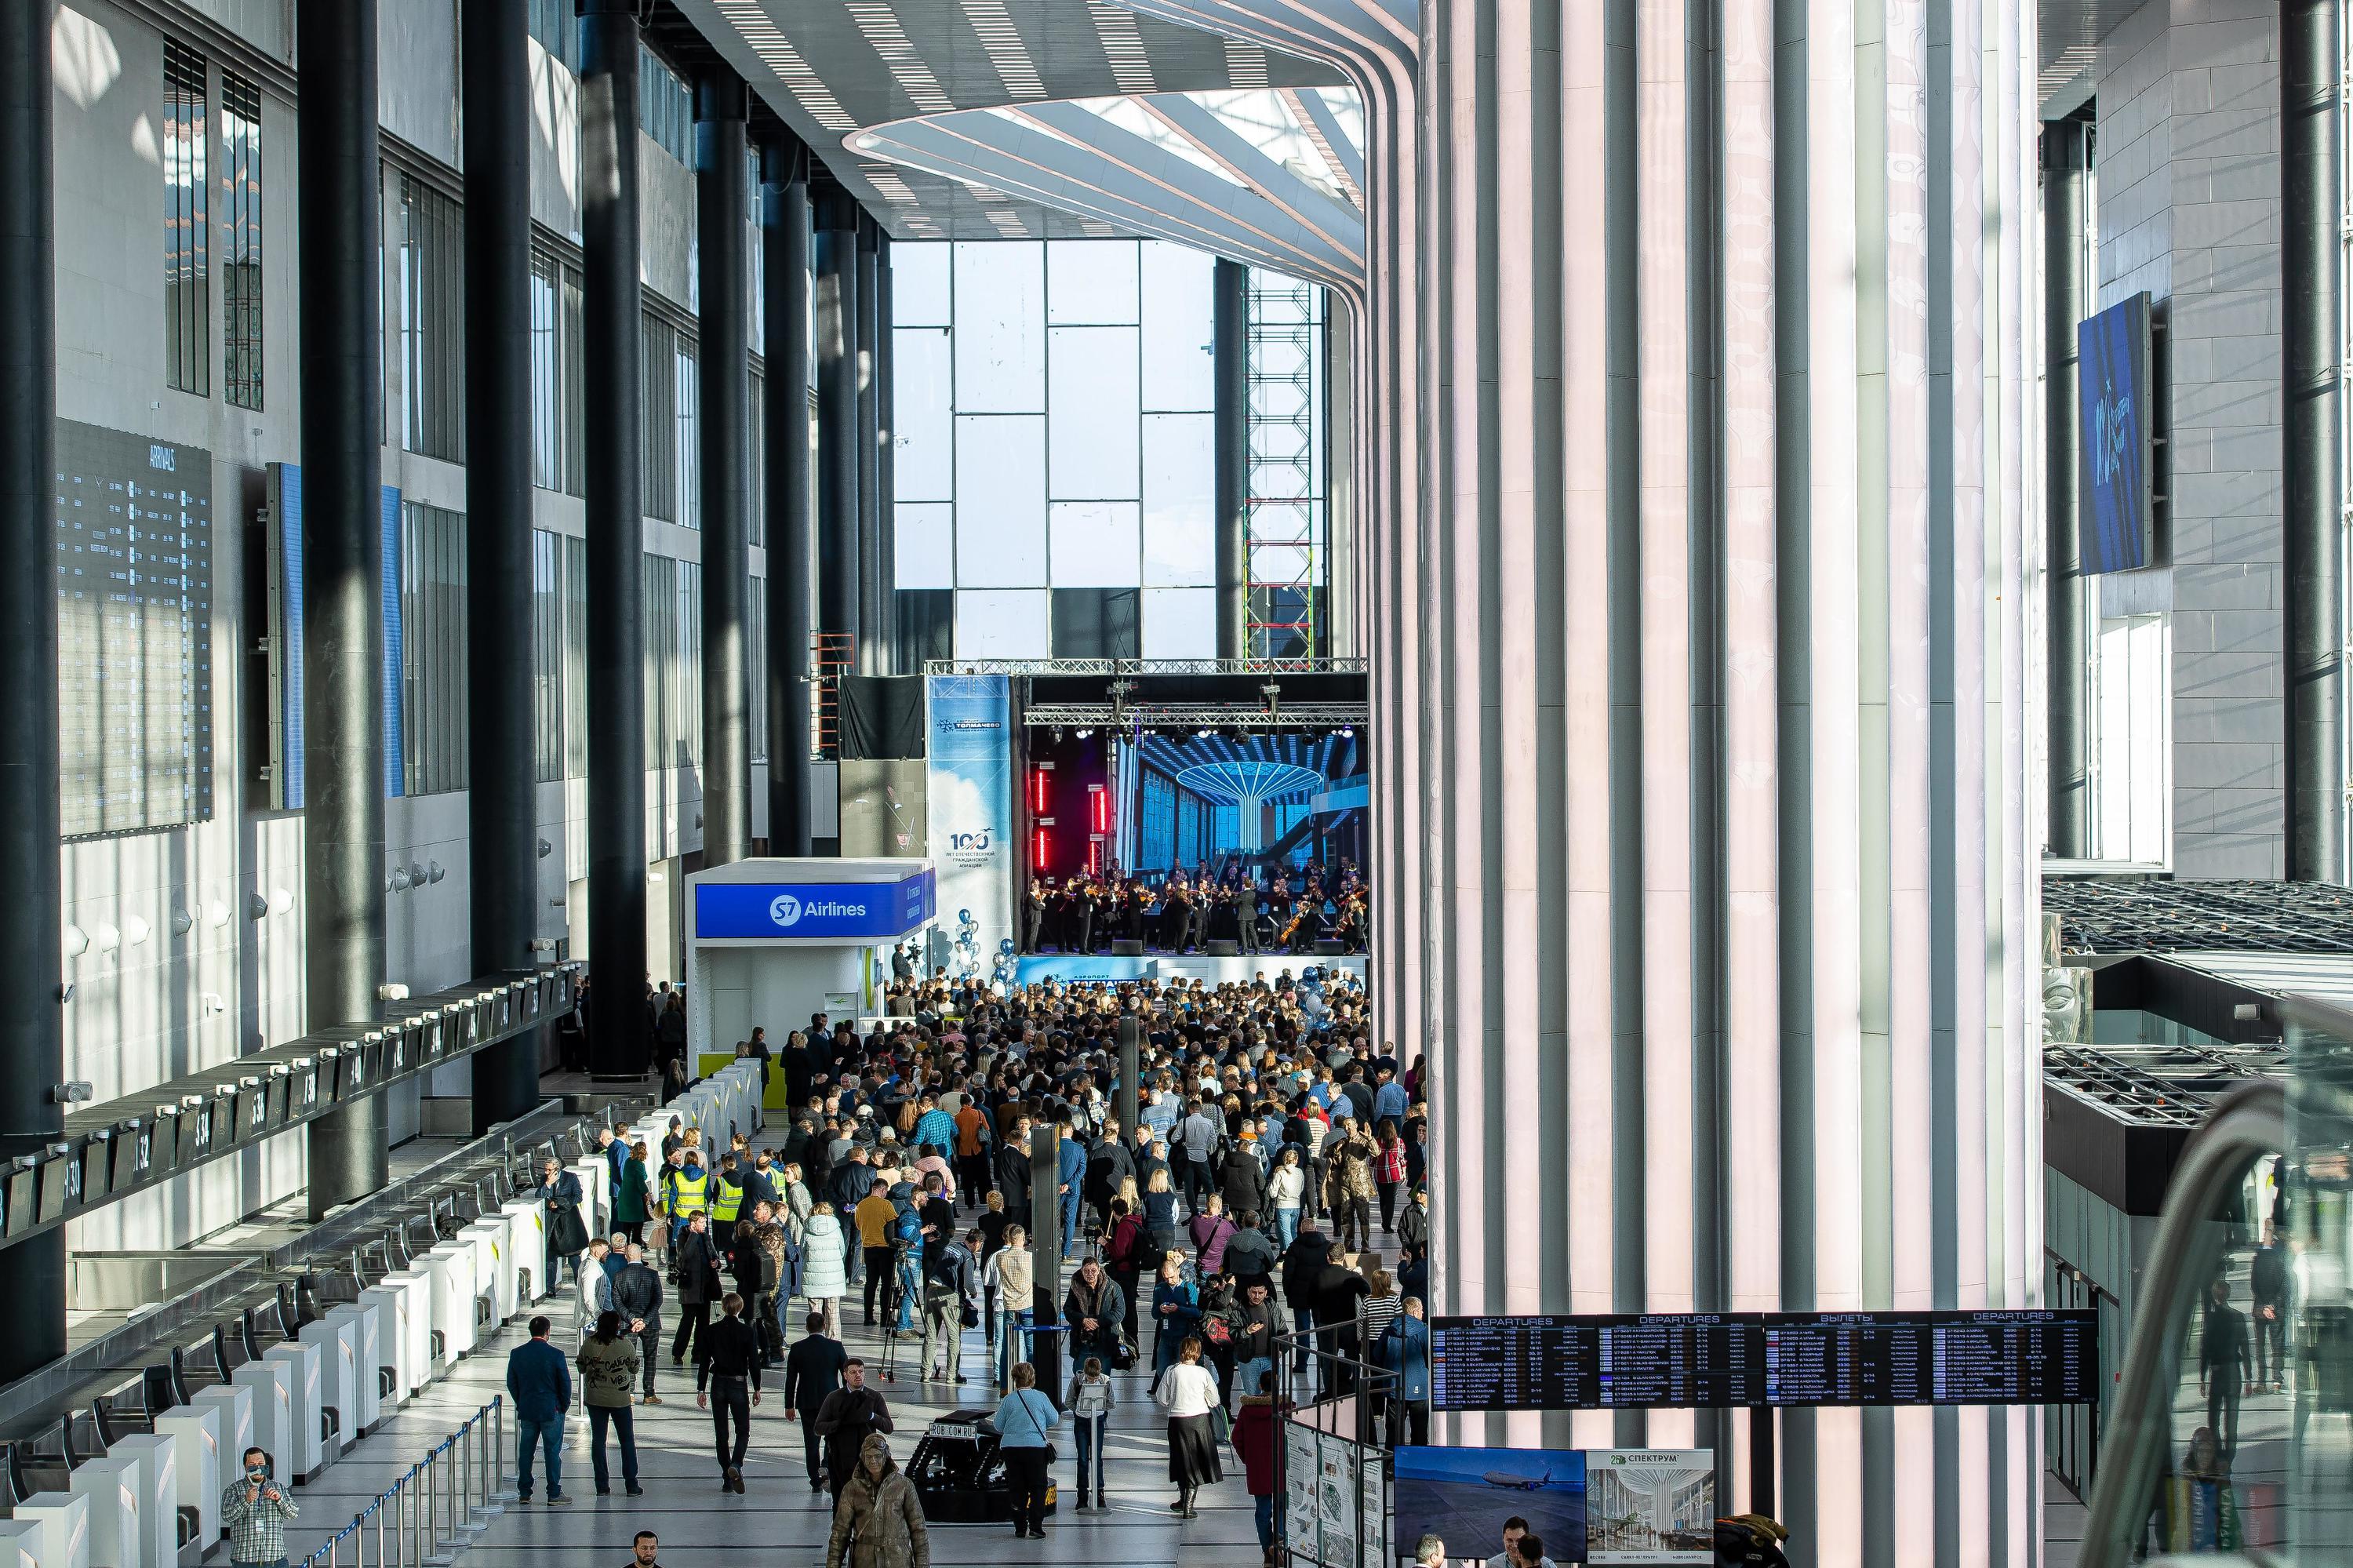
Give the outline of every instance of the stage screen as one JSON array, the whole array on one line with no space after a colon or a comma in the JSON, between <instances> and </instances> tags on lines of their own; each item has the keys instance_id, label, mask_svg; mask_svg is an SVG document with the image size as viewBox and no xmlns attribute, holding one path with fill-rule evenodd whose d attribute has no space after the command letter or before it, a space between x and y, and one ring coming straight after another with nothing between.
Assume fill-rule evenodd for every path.
<instances>
[{"instance_id":1,"label":"stage screen","mask_svg":"<svg viewBox=\"0 0 2353 1568\"><path fill-rule=\"evenodd\" d=\"M2149 294L2142 291L2078 324L2079 455L2078 571L2086 576L2143 567L2150 564L2153 508Z\"/></svg>"},{"instance_id":2,"label":"stage screen","mask_svg":"<svg viewBox=\"0 0 2353 1568\"><path fill-rule=\"evenodd\" d=\"M1311 861L1335 869L1344 859L1364 868L1367 845L1366 758L1356 735L1338 731L1324 734L1133 734L1120 737L1117 763L1120 865L1149 879L1182 867L1189 874L1205 864L1214 873L1238 860L1303 868Z\"/></svg>"},{"instance_id":3,"label":"stage screen","mask_svg":"<svg viewBox=\"0 0 2353 1568\"><path fill-rule=\"evenodd\" d=\"M1516 1516L1542 1542L1544 1555L1557 1564L1588 1562L1588 1456L1582 1451L1484 1447L1402 1446L1393 1452L1394 1553L1409 1561L1423 1535L1435 1535L1445 1544L1445 1561L1482 1563L1502 1552L1504 1521Z\"/></svg>"}]
</instances>

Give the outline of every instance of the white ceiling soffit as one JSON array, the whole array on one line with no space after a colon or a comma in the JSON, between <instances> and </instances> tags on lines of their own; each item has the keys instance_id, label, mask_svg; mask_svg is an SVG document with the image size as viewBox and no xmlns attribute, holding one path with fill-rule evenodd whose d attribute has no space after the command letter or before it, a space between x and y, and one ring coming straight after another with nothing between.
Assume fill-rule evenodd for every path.
<instances>
[{"instance_id":1,"label":"white ceiling soffit","mask_svg":"<svg viewBox=\"0 0 2353 1568\"><path fill-rule=\"evenodd\" d=\"M1344 196L1266 156L1184 95L1155 94L1132 101L1198 149L1191 158L1088 104L1047 102L1011 109L917 117L856 136L856 152L1060 210L1092 228L1170 240L1340 288L1356 287L1363 279L1364 222Z\"/></svg>"},{"instance_id":2,"label":"white ceiling soffit","mask_svg":"<svg viewBox=\"0 0 2353 1568\"><path fill-rule=\"evenodd\" d=\"M1419 48L1419 0L1114 0L1124 7L1160 20L1255 42L1266 49L1318 60L1359 62L1387 58L1409 70Z\"/></svg>"},{"instance_id":3,"label":"white ceiling soffit","mask_svg":"<svg viewBox=\"0 0 2353 1568\"><path fill-rule=\"evenodd\" d=\"M912 162L903 167L841 148L856 132L919 116L1133 93L1290 90L1304 98L1347 82L1335 67L1229 30L1207 31L1179 16L1119 0L670 0L675 6L895 235L915 238L1076 237L1103 232L1100 220L1079 218L1009 190L978 190Z\"/></svg>"}]
</instances>

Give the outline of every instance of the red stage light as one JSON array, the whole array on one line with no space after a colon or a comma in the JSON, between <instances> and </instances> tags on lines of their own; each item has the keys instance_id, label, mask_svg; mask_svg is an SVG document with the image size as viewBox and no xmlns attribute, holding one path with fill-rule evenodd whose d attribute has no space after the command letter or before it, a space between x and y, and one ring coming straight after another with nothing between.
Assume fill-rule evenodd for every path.
<instances>
[{"instance_id":1,"label":"red stage light","mask_svg":"<svg viewBox=\"0 0 2353 1568\"><path fill-rule=\"evenodd\" d=\"M1050 836L1047 830L1040 828L1034 832L1033 853L1033 870L1043 872L1049 863Z\"/></svg>"}]
</instances>

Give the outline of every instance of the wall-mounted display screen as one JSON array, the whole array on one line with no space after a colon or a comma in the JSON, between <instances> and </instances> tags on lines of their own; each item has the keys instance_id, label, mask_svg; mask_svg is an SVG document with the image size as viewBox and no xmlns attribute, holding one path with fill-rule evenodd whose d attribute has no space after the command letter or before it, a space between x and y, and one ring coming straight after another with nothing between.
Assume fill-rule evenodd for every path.
<instances>
[{"instance_id":1,"label":"wall-mounted display screen","mask_svg":"<svg viewBox=\"0 0 2353 1568\"><path fill-rule=\"evenodd\" d=\"M204 450L60 418L56 425L56 515L58 597L58 678L62 831L69 837L144 830L209 819L213 815L212 608L212 459Z\"/></svg>"},{"instance_id":2,"label":"wall-mounted display screen","mask_svg":"<svg viewBox=\"0 0 2353 1568\"><path fill-rule=\"evenodd\" d=\"M2151 564L2154 503L2150 296L2144 291L2078 323L2079 468L2078 546L2081 575L2132 570Z\"/></svg>"},{"instance_id":3,"label":"wall-mounted display screen","mask_svg":"<svg viewBox=\"0 0 2353 1568\"><path fill-rule=\"evenodd\" d=\"M1730 1408L1754 1405L2043 1404L2091 1402L2098 1366L2096 1313L2041 1310L1901 1313L1766 1314L1443 1318L1433 1321L1430 1362L1434 1409Z\"/></svg>"}]
</instances>

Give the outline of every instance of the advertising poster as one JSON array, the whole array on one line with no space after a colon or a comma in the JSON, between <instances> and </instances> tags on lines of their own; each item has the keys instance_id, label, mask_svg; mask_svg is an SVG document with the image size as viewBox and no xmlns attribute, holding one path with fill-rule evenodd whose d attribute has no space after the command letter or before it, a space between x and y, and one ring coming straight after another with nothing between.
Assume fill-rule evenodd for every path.
<instances>
[{"instance_id":1,"label":"advertising poster","mask_svg":"<svg viewBox=\"0 0 2353 1568\"><path fill-rule=\"evenodd\" d=\"M1319 1434L1320 1470L1316 1489L1324 1568L1355 1568L1357 1560L1356 1522L1358 1502L1358 1484L1356 1446L1347 1439L1328 1434Z\"/></svg>"},{"instance_id":2,"label":"advertising poster","mask_svg":"<svg viewBox=\"0 0 2353 1568\"><path fill-rule=\"evenodd\" d=\"M1588 1560L1594 1564L1708 1564L1714 1563L1714 1521L1716 1516L1714 1454L1707 1450L1588 1450Z\"/></svg>"},{"instance_id":3,"label":"advertising poster","mask_svg":"<svg viewBox=\"0 0 2353 1568\"><path fill-rule=\"evenodd\" d=\"M1321 1562L1317 1497L1320 1459L1316 1431L1296 1422L1284 1423L1285 1538L1288 1550L1296 1555Z\"/></svg>"},{"instance_id":4,"label":"advertising poster","mask_svg":"<svg viewBox=\"0 0 2353 1568\"><path fill-rule=\"evenodd\" d=\"M1360 1493L1359 1520L1365 1541L1364 1561L1369 1564L1388 1564L1390 1557L1388 1510L1384 1486L1384 1468L1376 1451L1367 1451L1360 1461Z\"/></svg>"},{"instance_id":5,"label":"advertising poster","mask_svg":"<svg viewBox=\"0 0 2353 1568\"><path fill-rule=\"evenodd\" d=\"M1394 1541L1401 1553L1409 1554L1424 1535L1435 1535L1444 1543L1446 1559L1486 1560L1501 1552L1504 1522L1517 1517L1541 1541L1544 1555L1556 1564L1585 1562L1588 1521L1587 1456L1583 1451L1485 1447L1404 1446L1393 1452Z\"/></svg>"},{"instance_id":6,"label":"advertising poster","mask_svg":"<svg viewBox=\"0 0 2353 1568\"><path fill-rule=\"evenodd\" d=\"M1002 675L948 675L927 676L928 753L926 792L928 849L937 873L937 907L955 944L951 970L987 976L1003 941L1013 938L1014 845L1012 839L1008 678Z\"/></svg>"}]
</instances>

